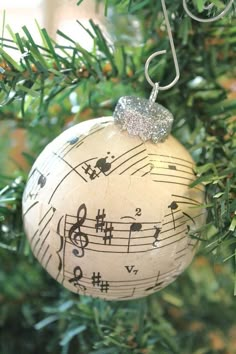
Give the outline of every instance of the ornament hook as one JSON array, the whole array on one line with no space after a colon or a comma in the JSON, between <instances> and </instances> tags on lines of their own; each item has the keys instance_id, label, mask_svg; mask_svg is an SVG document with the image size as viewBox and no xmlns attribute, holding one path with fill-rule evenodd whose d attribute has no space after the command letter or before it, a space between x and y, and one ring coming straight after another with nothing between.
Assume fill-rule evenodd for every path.
<instances>
[{"instance_id":1,"label":"ornament hook","mask_svg":"<svg viewBox=\"0 0 236 354\"><path fill-rule=\"evenodd\" d=\"M217 15L212 18L206 19L200 18L194 15L188 8L186 0L183 0L183 6L186 13L193 19L199 22L207 23L216 21L224 17L229 10L233 4L234 0L230 0L230 1L223 11ZM213 8L215 6L213 2L212 1L209 5L205 5L204 8L205 10L209 10Z\"/></svg>"},{"instance_id":2,"label":"ornament hook","mask_svg":"<svg viewBox=\"0 0 236 354\"><path fill-rule=\"evenodd\" d=\"M158 83L158 90L162 91L167 90L174 86L177 82L178 81L180 76L180 72L178 63L177 56L172 35L171 28L168 17L167 8L166 10L165 0L161 0L162 6L163 11L167 29L170 44L174 63L176 74L176 75L173 81L169 84L165 86L160 86ZM149 73L149 66L151 61L157 56L164 54L166 54L166 50L162 50L154 53L147 59L145 66L145 76L149 84L154 88L156 87L157 83L154 83L151 79Z\"/></svg>"}]
</instances>

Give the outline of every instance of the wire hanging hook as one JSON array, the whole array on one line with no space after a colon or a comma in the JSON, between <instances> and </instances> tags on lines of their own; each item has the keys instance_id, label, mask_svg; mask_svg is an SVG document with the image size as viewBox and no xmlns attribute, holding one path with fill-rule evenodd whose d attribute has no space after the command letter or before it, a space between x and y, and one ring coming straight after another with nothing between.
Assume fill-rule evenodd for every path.
<instances>
[{"instance_id":1,"label":"wire hanging hook","mask_svg":"<svg viewBox=\"0 0 236 354\"><path fill-rule=\"evenodd\" d=\"M203 19L198 17L193 14L192 13L188 8L186 0L183 0L183 5L184 9L189 16L195 20L199 22L207 23L212 22L213 22L220 19L226 15L226 14L229 10L233 4L234 0L230 0L230 1L223 11L219 14L212 18L207 19ZM214 3L210 3L209 5L204 6L205 11L206 10L209 10L213 8L214 7Z\"/></svg>"},{"instance_id":2,"label":"wire hanging hook","mask_svg":"<svg viewBox=\"0 0 236 354\"><path fill-rule=\"evenodd\" d=\"M166 50L164 50L158 51L152 54L147 60L145 66L145 76L148 82L154 89L158 87L158 90L162 91L167 90L174 86L177 82L178 81L180 76L180 72L177 57L173 39L171 28L168 17L167 8L166 10L165 0L161 0L162 6L163 11L167 29L170 44L174 63L176 74L176 75L173 81L169 84L165 86L160 86L159 83L155 83L151 80L148 70L149 72L149 66L151 61L157 56L164 54L166 54Z\"/></svg>"}]
</instances>

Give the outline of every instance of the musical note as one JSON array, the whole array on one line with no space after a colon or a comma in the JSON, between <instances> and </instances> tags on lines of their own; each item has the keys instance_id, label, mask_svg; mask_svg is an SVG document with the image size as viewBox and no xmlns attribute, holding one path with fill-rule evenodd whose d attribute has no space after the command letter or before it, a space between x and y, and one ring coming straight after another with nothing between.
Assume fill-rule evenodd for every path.
<instances>
[{"instance_id":1,"label":"musical note","mask_svg":"<svg viewBox=\"0 0 236 354\"><path fill-rule=\"evenodd\" d=\"M98 209L98 212L96 218L96 222L95 226L96 232L101 231L103 231L103 228L105 224L105 221L104 220L106 216L104 208L101 215L100 213L100 209Z\"/></svg>"},{"instance_id":2,"label":"musical note","mask_svg":"<svg viewBox=\"0 0 236 354\"><path fill-rule=\"evenodd\" d=\"M108 156L104 157L106 158L100 158L96 163L95 168L98 168L101 172L105 174L107 172L111 169L112 164L109 162L107 162L107 160ZM115 156L111 156L111 158L115 159ZM108 155L111 153L109 152L106 154Z\"/></svg>"},{"instance_id":3,"label":"musical note","mask_svg":"<svg viewBox=\"0 0 236 354\"><path fill-rule=\"evenodd\" d=\"M41 187L39 188L43 188L45 186L47 179L43 174L41 174L38 180L38 185Z\"/></svg>"},{"instance_id":4,"label":"musical note","mask_svg":"<svg viewBox=\"0 0 236 354\"><path fill-rule=\"evenodd\" d=\"M36 168L35 168L29 177L27 184L27 190L26 188L27 193L28 194L24 196L24 200L27 200L28 198L32 199L36 199L37 195L38 197L39 190L43 188L46 184L47 180L47 177Z\"/></svg>"},{"instance_id":5,"label":"musical note","mask_svg":"<svg viewBox=\"0 0 236 354\"><path fill-rule=\"evenodd\" d=\"M77 143L79 139L79 137L74 137L70 138L67 142L71 145L73 145Z\"/></svg>"},{"instance_id":6,"label":"musical note","mask_svg":"<svg viewBox=\"0 0 236 354\"><path fill-rule=\"evenodd\" d=\"M155 290L154 291L158 290L158 287L162 285L164 282L165 281L160 281L159 283L160 272L159 270L154 286L147 288L146 287L145 291Z\"/></svg>"},{"instance_id":7,"label":"musical note","mask_svg":"<svg viewBox=\"0 0 236 354\"><path fill-rule=\"evenodd\" d=\"M101 274L99 271L97 274L94 272L93 271L93 276L91 277L92 281L92 285L95 286L99 286L101 281Z\"/></svg>"},{"instance_id":8,"label":"musical note","mask_svg":"<svg viewBox=\"0 0 236 354\"><path fill-rule=\"evenodd\" d=\"M74 276L73 278L69 279L69 283L74 283L72 284L76 287L80 287L79 288L84 291L86 290L86 287L83 285L79 283L80 279L83 277L83 273L81 268L78 266L75 267L73 272Z\"/></svg>"},{"instance_id":9,"label":"musical note","mask_svg":"<svg viewBox=\"0 0 236 354\"><path fill-rule=\"evenodd\" d=\"M153 243L153 247L158 247L158 242L159 242L158 238L161 231L161 228L157 228L155 225L154 227L156 230L154 236L153 236L155 240Z\"/></svg>"},{"instance_id":10,"label":"musical note","mask_svg":"<svg viewBox=\"0 0 236 354\"><path fill-rule=\"evenodd\" d=\"M75 256L78 257L83 257L84 255L84 249L88 246L89 242L87 234L86 234L81 231L81 227L86 219L87 211L85 204L83 204L78 208L77 215L77 221L76 223L72 225L71 229L69 231L69 238L74 245L78 247L72 251ZM83 213L82 217L81 218L80 214Z\"/></svg>"},{"instance_id":11,"label":"musical note","mask_svg":"<svg viewBox=\"0 0 236 354\"><path fill-rule=\"evenodd\" d=\"M178 204L174 201L167 207L171 209L172 218L174 227L174 231L176 229L175 220L174 214L173 211L178 209Z\"/></svg>"},{"instance_id":12,"label":"musical note","mask_svg":"<svg viewBox=\"0 0 236 354\"><path fill-rule=\"evenodd\" d=\"M139 232L142 228L142 224L140 223L132 223L130 227L129 234L128 242L127 253L129 253L130 249L130 244L131 240L132 232Z\"/></svg>"},{"instance_id":13,"label":"musical note","mask_svg":"<svg viewBox=\"0 0 236 354\"><path fill-rule=\"evenodd\" d=\"M113 236L112 232L114 228L113 227L111 222L106 222L105 225L106 225L103 231L104 231L105 235L103 238L104 242L104 245L108 244L107 243L107 241L109 241L109 245L111 245L111 241L113 237ZM109 227L108 225L109 223Z\"/></svg>"}]
</instances>

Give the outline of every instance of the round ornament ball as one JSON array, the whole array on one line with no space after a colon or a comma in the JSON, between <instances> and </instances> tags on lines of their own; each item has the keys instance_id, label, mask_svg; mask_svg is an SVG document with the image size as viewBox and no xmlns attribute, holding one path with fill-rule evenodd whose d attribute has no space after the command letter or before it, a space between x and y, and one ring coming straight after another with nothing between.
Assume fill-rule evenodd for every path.
<instances>
[{"instance_id":1,"label":"round ornament ball","mask_svg":"<svg viewBox=\"0 0 236 354\"><path fill-rule=\"evenodd\" d=\"M76 293L111 300L124 300L144 297L165 287L172 282L182 273L192 260L198 245L198 240L190 237L191 233L203 224L205 218L201 206L204 196L203 187L199 185L192 188L188 186L195 180L194 163L188 152L174 137L170 136L163 142L155 144L150 141L143 141L137 136L130 136L127 131L122 131L111 116L88 121L76 125L62 133L44 149L32 167L23 196L23 215L25 231L35 256L48 273L66 288Z\"/></svg>"}]
</instances>

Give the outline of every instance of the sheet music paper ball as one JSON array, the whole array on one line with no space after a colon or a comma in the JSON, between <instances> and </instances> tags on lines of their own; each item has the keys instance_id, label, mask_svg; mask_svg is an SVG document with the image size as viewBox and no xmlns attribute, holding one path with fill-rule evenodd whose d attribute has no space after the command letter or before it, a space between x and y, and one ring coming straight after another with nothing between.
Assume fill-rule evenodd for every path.
<instances>
[{"instance_id":1,"label":"sheet music paper ball","mask_svg":"<svg viewBox=\"0 0 236 354\"><path fill-rule=\"evenodd\" d=\"M72 292L110 300L121 300L138 298L146 296L165 287L176 279L190 263L196 251L198 241L189 236L189 232L199 227L204 221L204 211L199 207L203 200L203 187L199 185L189 189L189 184L195 180L193 161L186 149L173 137L169 136L166 141L154 144L150 141L143 142L138 136L131 136L116 125L112 117L106 117L81 123L65 131L46 147L35 162L29 175L23 198L23 209L24 227L34 255L51 276Z\"/></svg>"}]
</instances>

